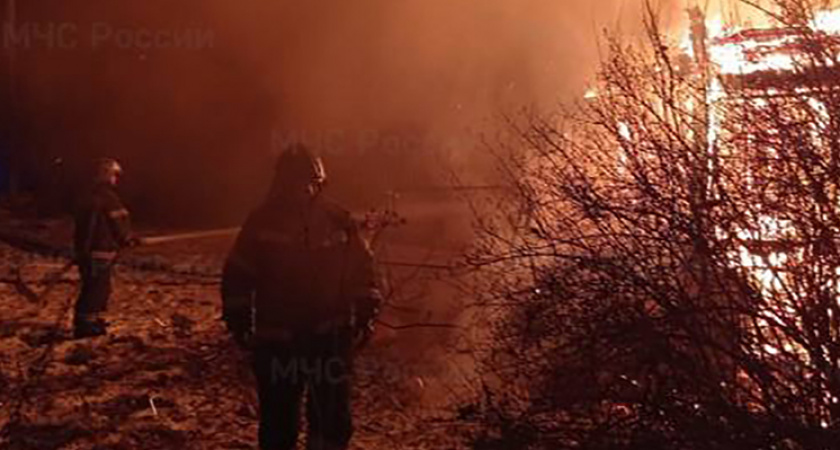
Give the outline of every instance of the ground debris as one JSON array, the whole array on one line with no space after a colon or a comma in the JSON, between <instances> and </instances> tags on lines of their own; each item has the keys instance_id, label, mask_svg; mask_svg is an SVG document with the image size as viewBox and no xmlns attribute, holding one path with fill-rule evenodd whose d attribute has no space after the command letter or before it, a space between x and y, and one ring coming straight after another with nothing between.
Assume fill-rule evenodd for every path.
<instances>
[{"instance_id":1,"label":"ground debris","mask_svg":"<svg viewBox=\"0 0 840 450\"><path fill-rule=\"evenodd\" d=\"M84 438L91 436L91 431L77 424L71 423L37 423L21 425L14 428L8 432L12 437L7 447L8 450L37 450L62 448L64 446Z\"/></svg>"},{"instance_id":2,"label":"ground debris","mask_svg":"<svg viewBox=\"0 0 840 450\"><path fill-rule=\"evenodd\" d=\"M123 266L118 269L108 320L111 324L108 336L81 340L70 340L70 317L66 308L77 295L75 274L65 275L40 304L25 301L13 285L0 283L0 426L11 439L0 443L0 449L87 449L108 450L139 449L255 449L258 405L248 357L231 341L222 322L217 282L203 278ZM419 407L416 393L416 362L404 359L403 352L385 345L373 345L360 356L355 402L357 430L352 449L385 449L456 448L455 444L429 445L454 436L442 430L437 436L424 423L425 411ZM153 259L157 267L177 267L188 272L219 270L229 243L216 243L206 248L198 246L156 248L157 255L137 255L136 260ZM0 259L25 262L24 281L36 294L45 288L41 281L63 262L0 244ZM33 382L17 423L9 424L9 406L22 387ZM48 347L51 352L43 373L33 378L28 370Z\"/></svg>"},{"instance_id":3,"label":"ground debris","mask_svg":"<svg viewBox=\"0 0 840 450\"><path fill-rule=\"evenodd\" d=\"M64 362L69 365L83 365L87 364L95 358L94 352L88 347L81 345L77 345L72 348L67 354L64 358Z\"/></svg>"}]
</instances>

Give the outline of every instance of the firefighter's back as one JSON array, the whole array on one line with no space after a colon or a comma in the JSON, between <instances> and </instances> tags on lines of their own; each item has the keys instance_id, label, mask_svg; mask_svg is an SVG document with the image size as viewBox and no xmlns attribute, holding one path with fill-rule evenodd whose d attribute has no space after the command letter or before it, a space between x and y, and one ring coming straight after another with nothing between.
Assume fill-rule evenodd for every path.
<instances>
[{"instance_id":1,"label":"firefighter's back","mask_svg":"<svg viewBox=\"0 0 840 450\"><path fill-rule=\"evenodd\" d=\"M253 259L257 275L255 305L257 335L269 333L275 330L302 332L313 330L335 321L350 320L351 306L347 299L351 272L354 264L354 255L348 245L354 227L349 213L328 201L318 198L305 203L277 202L265 205L256 210L243 231L256 250Z\"/></svg>"}]
</instances>

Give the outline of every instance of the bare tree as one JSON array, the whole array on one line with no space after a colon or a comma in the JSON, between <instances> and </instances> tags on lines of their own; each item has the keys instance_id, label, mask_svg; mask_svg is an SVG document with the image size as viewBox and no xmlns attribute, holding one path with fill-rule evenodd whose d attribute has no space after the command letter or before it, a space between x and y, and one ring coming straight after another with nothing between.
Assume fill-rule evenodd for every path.
<instances>
[{"instance_id":1,"label":"bare tree","mask_svg":"<svg viewBox=\"0 0 840 450\"><path fill-rule=\"evenodd\" d=\"M470 261L483 272L480 308L489 327L481 355L481 400L461 412L481 424L475 448L698 449L830 449L840 442L840 204L840 38L820 23L816 6L804 0L778 0L766 12L777 26L710 37L697 19L689 56L661 34L652 7L648 12L646 45L639 48L610 38L596 93L577 109L558 118L530 117L510 122L519 141L500 157L510 190L476 218L482 238Z\"/></svg>"}]
</instances>

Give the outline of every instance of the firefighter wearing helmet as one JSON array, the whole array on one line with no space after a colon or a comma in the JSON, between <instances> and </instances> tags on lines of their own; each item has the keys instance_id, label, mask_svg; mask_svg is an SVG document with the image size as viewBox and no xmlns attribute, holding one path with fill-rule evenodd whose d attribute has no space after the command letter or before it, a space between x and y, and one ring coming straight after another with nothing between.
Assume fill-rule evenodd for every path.
<instances>
[{"instance_id":1,"label":"firefighter wearing helmet","mask_svg":"<svg viewBox=\"0 0 840 450\"><path fill-rule=\"evenodd\" d=\"M322 162L301 145L294 145L284 151L278 159L275 179L268 197L248 218L226 263L222 286L223 318L236 341L254 352L254 369L258 383L260 410L259 444L262 449L294 449L298 438L300 404L303 398L307 400L308 449L346 449L351 438L350 383L353 350L369 337L380 302L372 255L348 212L320 196L326 178Z\"/></svg>"},{"instance_id":2,"label":"firefighter wearing helmet","mask_svg":"<svg viewBox=\"0 0 840 450\"><path fill-rule=\"evenodd\" d=\"M125 207L117 193L116 188L123 170L115 159L103 158L97 162L93 185L81 197L76 209L75 220L74 248L81 281L81 290L75 305L74 326L74 337L81 338L92 337L107 334L107 323L101 315L106 311L111 291L112 268L119 252L122 248L138 244L139 240L133 237L131 232L129 211Z\"/></svg>"}]
</instances>

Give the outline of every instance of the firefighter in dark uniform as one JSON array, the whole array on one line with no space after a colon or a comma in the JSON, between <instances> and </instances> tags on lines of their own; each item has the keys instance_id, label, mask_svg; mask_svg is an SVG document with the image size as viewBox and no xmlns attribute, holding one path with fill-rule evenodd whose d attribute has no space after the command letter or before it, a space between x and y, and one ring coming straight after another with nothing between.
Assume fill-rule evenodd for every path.
<instances>
[{"instance_id":1,"label":"firefighter in dark uniform","mask_svg":"<svg viewBox=\"0 0 840 450\"><path fill-rule=\"evenodd\" d=\"M319 195L325 180L323 164L302 145L287 148L278 159L275 180L269 196L248 218L227 261L223 278L223 317L236 341L254 350L254 369L258 384L260 411L259 443L262 450L293 449L298 441L300 402L305 398L308 426L307 449L312 450L346 450L352 434L350 377L354 349L369 338L380 303L372 255L349 213Z\"/></svg>"},{"instance_id":2,"label":"firefighter in dark uniform","mask_svg":"<svg viewBox=\"0 0 840 450\"><path fill-rule=\"evenodd\" d=\"M106 311L111 291L112 269L120 250L125 247L139 244L139 240L132 237L129 214L115 190L123 170L116 160L106 158L98 161L94 185L80 197L75 214L75 228L74 245L76 258L81 280L81 290L75 306L74 325L74 337L83 338L103 335L107 333L107 322L100 316Z\"/></svg>"}]
</instances>

